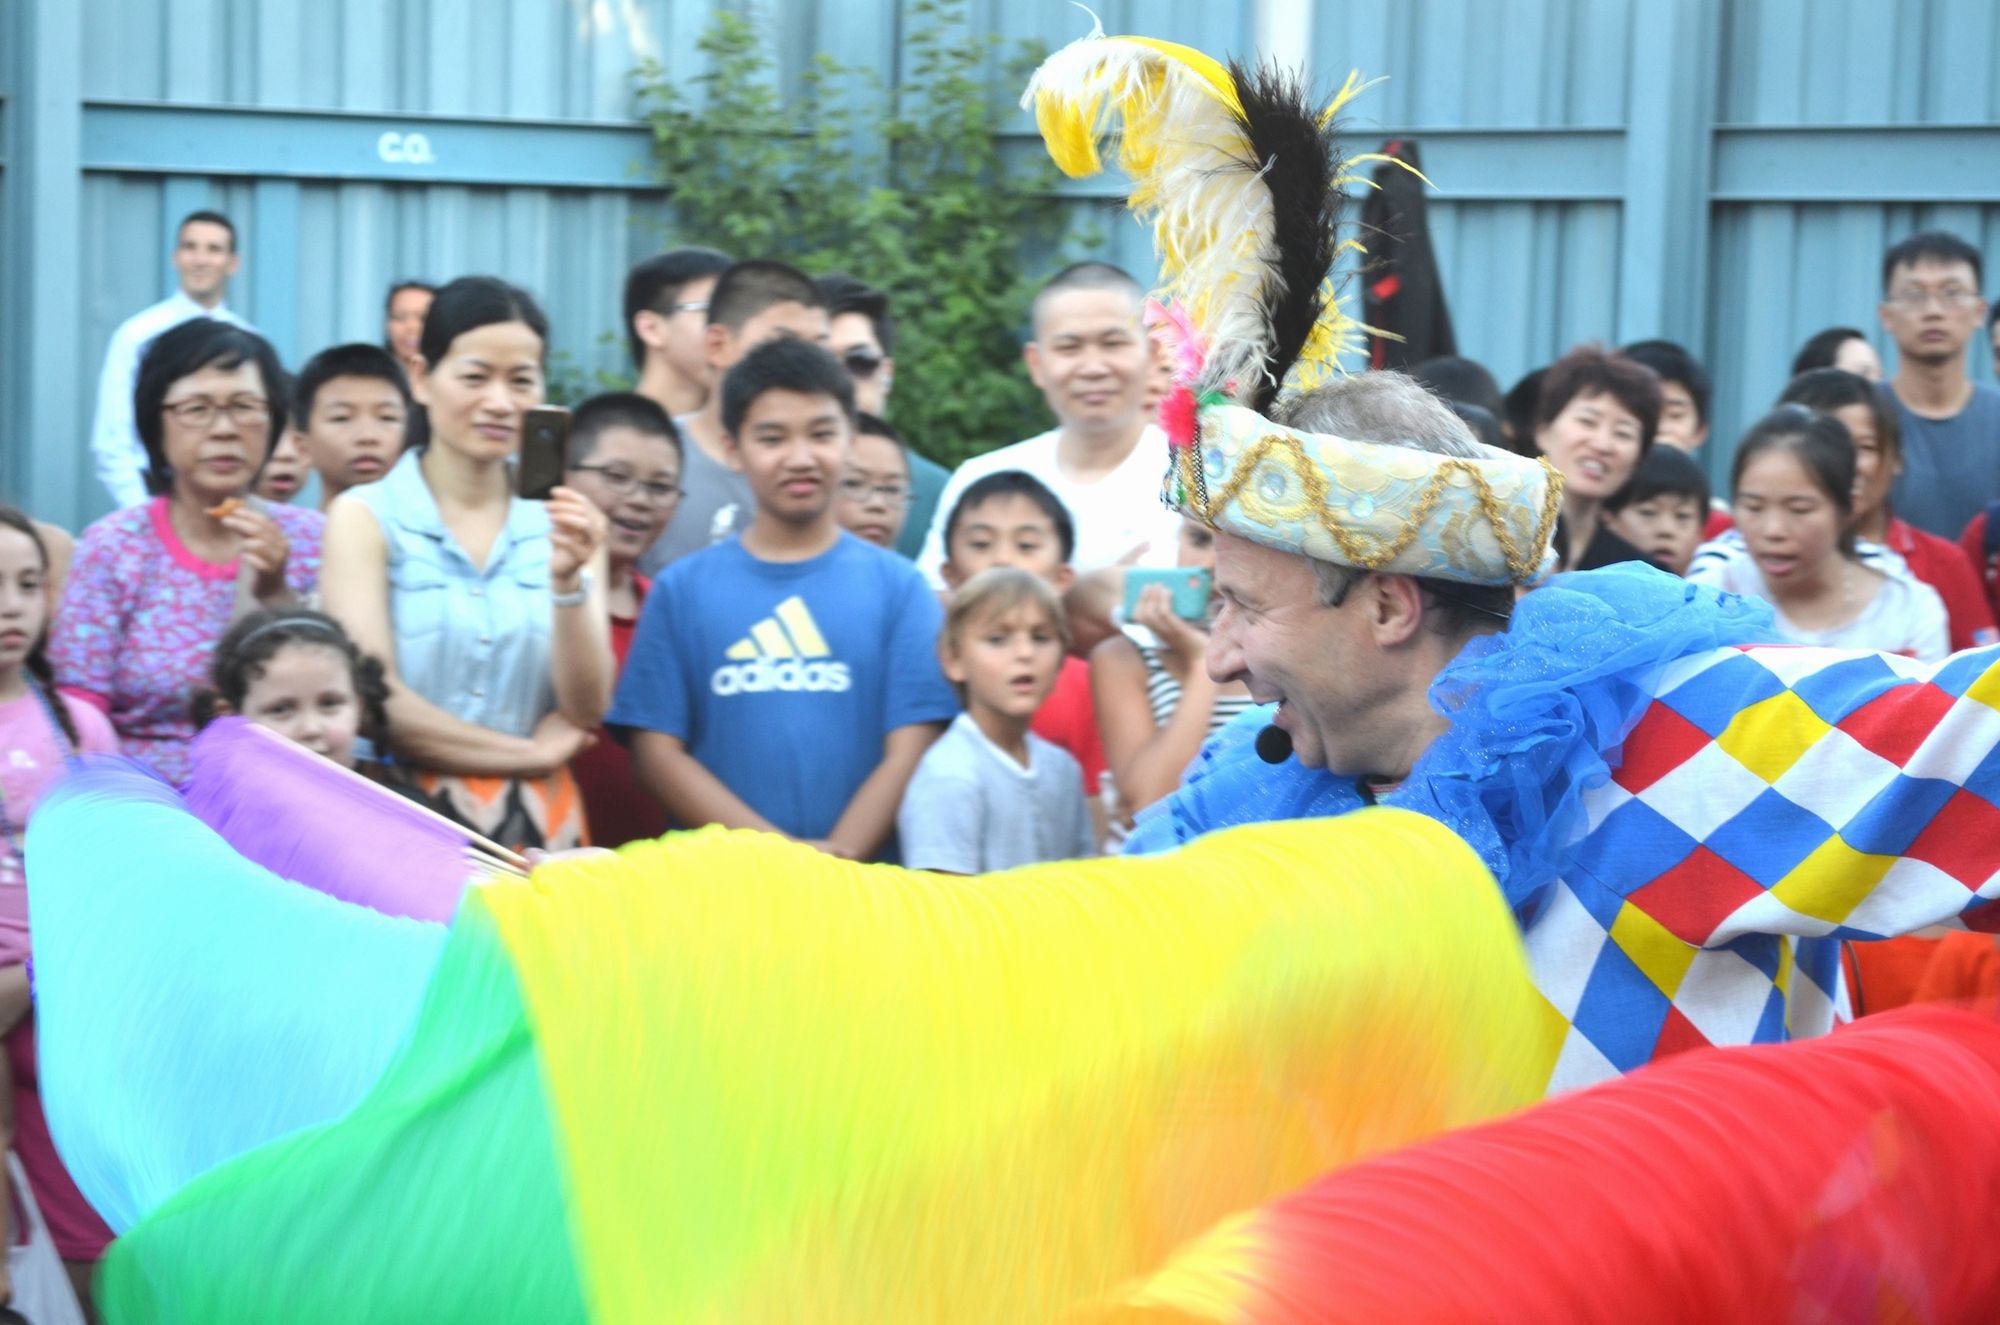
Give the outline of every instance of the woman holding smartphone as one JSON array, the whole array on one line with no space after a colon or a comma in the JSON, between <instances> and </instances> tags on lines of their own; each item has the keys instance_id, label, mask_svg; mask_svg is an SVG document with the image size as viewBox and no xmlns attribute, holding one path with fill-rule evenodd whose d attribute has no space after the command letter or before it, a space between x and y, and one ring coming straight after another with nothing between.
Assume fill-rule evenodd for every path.
<instances>
[{"instance_id":1,"label":"woman holding smartphone","mask_svg":"<svg viewBox=\"0 0 2000 1325\"><path fill-rule=\"evenodd\" d=\"M1138 595L1128 622L1149 631L1155 643L1141 644L1124 633L1114 634L1096 647L1090 657L1092 691L1107 762L1119 795L1121 817L1127 819L1173 790L1209 734L1253 704L1246 688L1238 682L1219 685L1208 677L1204 659L1208 641L1207 616L1192 621L1175 613L1174 595L1165 584L1149 584ZM1181 522L1176 565L1214 573L1214 532L1192 520Z\"/></svg>"},{"instance_id":2,"label":"woman holding smartphone","mask_svg":"<svg viewBox=\"0 0 2000 1325\"><path fill-rule=\"evenodd\" d=\"M562 849L588 841L580 798L568 767L608 708L615 679L604 594L606 518L581 493L559 486L544 503L516 496L513 471L524 415L543 401L548 322L530 295L494 277L465 277L440 288L426 317L411 388L429 420L429 443L407 453L381 481L341 496L329 512L320 585L324 603L363 651L383 660L389 686L389 751L436 809L510 848Z\"/></svg>"}]
</instances>

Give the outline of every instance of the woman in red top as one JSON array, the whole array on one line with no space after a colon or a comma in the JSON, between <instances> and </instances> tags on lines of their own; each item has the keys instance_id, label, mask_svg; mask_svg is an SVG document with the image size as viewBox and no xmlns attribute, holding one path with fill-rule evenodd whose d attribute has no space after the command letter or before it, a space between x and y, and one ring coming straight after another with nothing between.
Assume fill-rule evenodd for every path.
<instances>
[{"instance_id":1,"label":"woman in red top","mask_svg":"<svg viewBox=\"0 0 2000 1325\"><path fill-rule=\"evenodd\" d=\"M1890 505L1891 488L1902 469L1900 440L1893 411L1873 385L1861 376L1833 367L1804 371L1787 385L1779 403L1796 403L1838 419L1851 434L1856 454L1856 481L1851 528L1857 539L1889 548L1903 559L1914 577L1931 586L1943 600L1949 619L1950 647L1956 651L2000 641L1993 608L1982 589L1976 568L1959 545L1894 518Z\"/></svg>"}]
</instances>

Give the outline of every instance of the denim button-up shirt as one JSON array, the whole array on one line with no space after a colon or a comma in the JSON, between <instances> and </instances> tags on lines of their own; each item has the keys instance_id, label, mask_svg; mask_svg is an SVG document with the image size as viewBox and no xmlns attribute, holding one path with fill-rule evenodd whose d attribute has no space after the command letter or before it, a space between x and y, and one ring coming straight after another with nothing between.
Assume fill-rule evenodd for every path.
<instances>
[{"instance_id":1,"label":"denim button-up shirt","mask_svg":"<svg viewBox=\"0 0 2000 1325\"><path fill-rule=\"evenodd\" d=\"M398 676L417 694L460 719L506 734L526 736L553 707L549 520L544 505L515 498L483 568L477 567L445 526L414 451L406 454L380 482L353 490L375 515L388 547L391 616Z\"/></svg>"}]
</instances>

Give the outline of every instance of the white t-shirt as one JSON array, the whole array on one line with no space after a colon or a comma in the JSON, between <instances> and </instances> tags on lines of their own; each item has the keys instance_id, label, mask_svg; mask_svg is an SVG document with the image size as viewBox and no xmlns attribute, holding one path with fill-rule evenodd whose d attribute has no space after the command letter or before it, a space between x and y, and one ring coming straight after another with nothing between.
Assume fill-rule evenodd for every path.
<instances>
[{"instance_id":1,"label":"white t-shirt","mask_svg":"<svg viewBox=\"0 0 2000 1325\"><path fill-rule=\"evenodd\" d=\"M1094 837L1085 800L1081 768L1071 754L1031 733L1027 737L1028 764L1022 765L986 737L970 714L961 713L925 754L908 787L897 818L901 862L908 868L966 874L986 873L1052 860L1081 858L1095 854Z\"/></svg>"},{"instance_id":2,"label":"white t-shirt","mask_svg":"<svg viewBox=\"0 0 2000 1325\"><path fill-rule=\"evenodd\" d=\"M1817 646L1897 653L1924 661L1938 661L1950 655L1948 618L1942 599L1933 588L1910 575L1905 564L1891 552L1886 558L1862 555L1859 560L1884 577L1872 600L1849 623L1824 630L1807 630L1788 618L1772 597L1760 571L1739 538L1726 536L1701 547L1686 577L1691 581L1772 602L1779 626L1792 641Z\"/></svg>"},{"instance_id":3,"label":"white t-shirt","mask_svg":"<svg viewBox=\"0 0 2000 1325\"><path fill-rule=\"evenodd\" d=\"M1003 470L1022 470L1047 485L1069 510L1077 534L1072 564L1079 573L1113 564L1141 542L1149 546L1137 564L1170 568L1176 561L1180 517L1165 506L1160 495L1169 457L1168 439L1159 426L1148 424L1129 454L1112 472L1091 483L1080 483L1065 476L1058 461L1059 429L968 459L954 471L943 489L918 565L936 588L944 588L940 569L945 556L944 527L961 493L975 481Z\"/></svg>"}]
</instances>

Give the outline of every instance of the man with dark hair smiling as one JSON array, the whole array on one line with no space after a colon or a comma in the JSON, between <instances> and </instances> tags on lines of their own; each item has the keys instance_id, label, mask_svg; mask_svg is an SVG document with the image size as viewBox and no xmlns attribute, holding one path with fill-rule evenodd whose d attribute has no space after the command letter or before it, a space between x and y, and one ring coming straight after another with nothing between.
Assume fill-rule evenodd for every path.
<instances>
[{"instance_id":1,"label":"man with dark hair smiling","mask_svg":"<svg viewBox=\"0 0 2000 1325\"><path fill-rule=\"evenodd\" d=\"M1880 323L1897 345L1898 363L1885 388L1895 407L1902 439L1904 471L1893 494L1895 510L1912 525L1954 539L1990 499L2000 494L2000 390L1973 382L1967 368L1967 348L1984 322L1988 304L1981 294L1982 268L1980 252L1955 235L1927 230L1890 247L1884 259Z\"/></svg>"},{"instance_id":2,"label":"man with dark hair smiling","mask_svg":"<svg viewBox=\"0 0 2000 1325\"><path fill-rule=\"evenodd\" d=\"M228 282L241 268L236 229L227 217L216 211L200 210L188 214L178 227L172 260L178 277L177 290L167 298L135 314L116 329L109 342L99 380L97 409L91 437L96 474L119 506L129 506L144 500L146 459L133 418L133 392L144 351L161 332L197 316L213 317L248 328L250 324L223 305Z\"/></svg>"}]
</instances>

